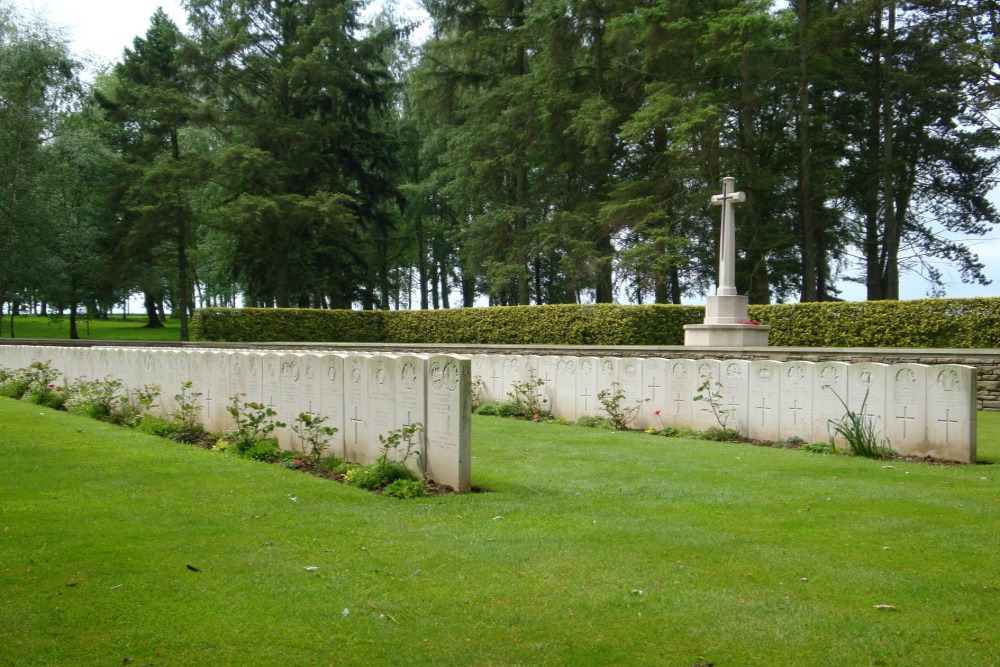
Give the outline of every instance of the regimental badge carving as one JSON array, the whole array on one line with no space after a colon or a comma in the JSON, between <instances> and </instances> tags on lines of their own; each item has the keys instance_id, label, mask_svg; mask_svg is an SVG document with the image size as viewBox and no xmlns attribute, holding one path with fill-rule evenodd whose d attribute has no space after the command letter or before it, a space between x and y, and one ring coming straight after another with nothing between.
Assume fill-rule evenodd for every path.
<instances>
[{"instance_id":1,"label":"regimental badge carving","mask_svg":"<svg viewBox=\"0 0 1000 667\"><path fill-rule=\"evenodd\" d=\"M572 375L576 373L576 365L574 360L570 359L560 360L557 366L557 372L567 375Z\"/></svg>"},{"instance_id":2,"label":"regimental badge carving","mask_svg":"<svg viewBox=\"0 0 1000 667\"><path fill-rule=\"evenodd\" d=\"M743 370L740 364L735 363L731 363L726 366L726 377L731 382L738 382L742 378Z\"/></svg>"},{"instance_id":3,"label":"regimental badge carving","mask_svg":"<svg viewBox=\"0 0 1000 667\"><path fill-rule=\"evenodd\" d=\"M315 373L314 367L312 362L308 362L305 367L305 376L308 381L313 381Z\"/></svg>"},{"instance_id":4,"label":"regimental badge carving","mask_svg":"<svg viewBox=\"0 0 1000 667\"><path fill-rule=\"evenodd\" d=\"M773 374L771 369L766 367L758 369L757 373L759 381L764 384L770 383L772 379Z\"/></svg>"},{"instance_id":5,"label":"regimental badge carving","mask_svg":"<svg viewBox=\"0 0 1000 667\"><path fill-rule=\"evenodd\" d=\"M143 356L143 365L146 371L151 371L154 369L155 363L153 355L147 355L149 354Z\"/></svg>"},{"instance_id":6,"label":"regimental badge carving","mask_svg":"<svg viewBox=\"0 0 1000 667\"><path fill-rule=\"evenodd\" d=\"M234 358L231 368L232 374L234 377L239 378L243 376L242 363L238 358Z\"/></svg>"},{"instance_id":7,"label":"regimental badge carving","mask_svg":"<svg viewBox=\"0 0 1000 667\"><path fill-rule=\"evenodd\" d=\"M610 360L605 360L602 362L602 366L603 372L607 375L611 375L614 371L614 362Z\"/></svg>"},{"instance_id":8,"label":"regimental badge carving","mask_svg":"<svg viewBox=\"0 0 1000 667\"><path fill-rule=\"evenodd\" d=\"M376 381L379 385L384 385L387 377L384 362L378 362L378 364L375 375Z\"/></svg>"},{"instance_id":9,"label":"regimental badge carving","mask_svg":"<svg viewBox=\"0 0 1000 667\"><path fill-rule=\"evenodd\" d=\"M327 377L329 382L333 383L337 382L338 378L337 367L331 364L327 368Z\"/></svg>"},{"instance_id":10,"label":"regimental badge carving","mask_svg":"<svg viewBox=\"0 0 1000 667\"><path fill-rule=\"evenodd\" d=\"M821 387L828 387L837 384L840 378L840 373L837 367L833 366L824 366L820 373L820 383Z\"/></svg>"},{"instance_id":11,"label":"regimental badge carving","mask_svg":"<svg viewBox=\"0 0 1000 667\"><path fill-rule=\"evenodd\" d=\"M960 383L960 380L957 372L953 369L945 369L939 373L936 379L937 384L946 392L951 392L957 389Z\"/></svg>"},{"instance_id":12,"label":"regimental badge carving","mask_svg":"<svg viewBox=\"0 0 1000 667\"><path fill-rule=\"evenodd\" d=\"M593 371L593 363L588 360L583 360L580 365L580 375L586 377L590 377Z\"/></svg>"},{"instance_id":13,"label":"regimental badge carving","mask_svg":"<svg viewBox=\"0 0 1000 667\"><path fill-rule=\"evenodd\" d=\"M444 373L443 364L436 362L431 366L430 373L430 380L433 387L438 390L442 389L444 382Z\"/></svg>"},{"instance_id":14,"label":"regimental badge carving","mask_svg":"<svg viewBox=\"0 0 1000 667\"><path fill-rule=\"evenodd\" d=\"M407 389L412 389L415 387L417 379L417 373L415 365L411 362L407 362L402 365L400 375L403 385Z\"/></svg>"},{"instance_id":15,"label":"regimental badge carving","mask_svg":"<svg viewBox=\"0 0 1000 667\"><path fill-rule=\"evenodd\" d=\"M360 369L356 364L351 370L351 377L352 383L356 385L360 384L362 378L362 374Z\"/></svg>"},{"instance_id":16,"label":"regimental badge carving","mask_svg":"<svg viewBox=\"0 0 1000 667\"><path fill-rule=\"evenodd\" d=\"M270 378L276 378L279 372L278 365L275 361L269 361L267 367L267 373Z\"/></svg>"},{"instance_id":17,"label":"regimental badge carving","mask_svg":"<svg viewBox=\"0 0 1000 667\"><path fill-rule=\"evenodd\" d=\"M903 368L896 373L895 380L898 391L905 393L913 392L915 388L916 378L912 369L907 368Z\"/></svg>"},{"instance_id":18,"label":"regimental badge carving","mask_svg":"<svg viewBox=\"0 0 1000 667\"><path fill-rule=\"evenodd\" d=\"M858 378L859 382L865 385L871 385L873 381L872 372L869 370L863 370L859 373Z\"/></svg>"},{"instance_id":19,"label":"regimental badge carving","mask_svg":"<svg viewBox=\"0 0 1000 667\"><path fill-rule=\"evenodd\" d=\"M636 376L637 370L637 364L633 361L626 361L624 365L624 371L627 376L632 377Z\"/></svg>"},{"instance_id":20,"label":"regimental badge carving","mask_svg":"<svg viewBox=\"0 0 1000 667\"><path fill-rule=\"evenodd\" d=\"M786 373L786 377L795 385L799 385L803 383L805 376L805 372L801 366L793 364L789 366Z\"/></svg>"},{"instance_id":21,"label":"regimental badge carving","mask_svg":"<svg viewBox=\"0 0 1000 667\"><path fill-rule=\"evenodd\" d=\"M676 377L681 379L685 379L687 375L687 368L685 364L681 362L675 362L672 367L672 374Z\"/></svg>"},{"instance_id":22,"label":"regimental badge carving","mask_svg":"<svg viewBox=\"0 0 1000 667\"><path fill-rule=\"evenodd\" d=\"M712 364L703 363L698 366L698 371L699 377L708 380L714 380L714 376L715 376Z\"/></svg>"},{"instance_id":23,"label":"regimental badge carving","mask_svg":"<svg viewBox=\"0 0 1000 667\"><path fill-rule=\"evenodd\" d=\"M282 378L294 381L298 380L300 376L300 371L298 361L289 361L282 364L281 370Z\"/></svg>"},{"instance_id":24,"label":"regimental badge carving","mask_svg":"<svg viewBox=\"0 0 1000 667\"><path fill-rule=\"evenodd\" d=\"M519 369L520 365L520 361L517 357L509 356L504 359L504 369L509 372L516 373Z\"/></svg>"},{"instance_id":25,"label":"regimental badge carving","mask_svg":"<svg viewBox=\"0 0 1000 667\"><path fill-rule=\"evenodd\" d=\"M449 362L444 366L443 373L444 386L448 391L453 392L459 387L459 371L458 366L454 363Z\"/></svg>"}]
</instances>

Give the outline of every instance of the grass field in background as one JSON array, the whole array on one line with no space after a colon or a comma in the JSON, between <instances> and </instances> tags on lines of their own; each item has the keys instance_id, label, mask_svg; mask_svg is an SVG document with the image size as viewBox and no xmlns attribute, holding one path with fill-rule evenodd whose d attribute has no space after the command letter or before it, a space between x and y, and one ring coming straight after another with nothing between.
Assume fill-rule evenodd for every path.
<instances>
[{"instance_id":1,"label":"grass field in background","mask_svg":"<svg viewBox=\"0 0 1000 667\"><path fill-rule=\"evenodd\" d=\"M119 313L105 320L79 318L78 323L78 334L81 339L109 340L164 341L180 341L179 322L169 317L164 328L154 329L145 328L146 317L131 315L124 321ZM54 320L44 316L16 316L14 320L14 338L69 339L69 317L58 318ZM0 317L0 338L10 338L11 316Z\"/></svg>"},{"instance_id":2,"label":"grass field in background","mask_svg":"<svg viewBox=\"0 0 1000 667\"><path fill-rule=\"evenodd\" d=\"M940 467L480 417L473 417L473 482L483 492L411 501L392 500L274 466L237 459L0 398L0 662L19 665L140 664L471 664L774 665L781 664L990 665L1000 662L1000 571L997 567L1000 521L997 467L991 465ZM980 415L980 457L1000 463L1000 414Z\"/></svg>"}]
</instances>

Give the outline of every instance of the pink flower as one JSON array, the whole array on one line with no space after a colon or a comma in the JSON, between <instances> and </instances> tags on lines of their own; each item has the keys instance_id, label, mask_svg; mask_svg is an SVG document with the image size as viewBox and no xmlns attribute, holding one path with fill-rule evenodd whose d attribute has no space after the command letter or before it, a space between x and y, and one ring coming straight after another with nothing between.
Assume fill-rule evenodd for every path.
<instances>
[{"instance_id":1,"label":"pink flower","mask_svg":"<svg viewBox=\"0 0 1000 667\"><path fill-rule=\"evenodd\" d=\"M656 416L660 415L661 411L662 410L657 409L653 411L654 416Z\"/></svg>"},{"instance_id":2,"label":"pink flower","mask_svg":"<svg viewBox=\"0 0 1000 667\"><path fill-rule=\"evenodd\" d=\"M759 326L761 322L757 321L753 321L751 320L749 321L745 321L741 322L742 325L746 325Z\"/></svg>"},{"instance_id":3,"label":"pink flower","mask_svg":"<svg viewBox=\"0 0 1000 667\"><path fill-rule=\"evenodd\" d=\"M535 420L538 420L540 417L541 416L537 413L536 413L531 417Z\"/></svg>"}]
</instances>

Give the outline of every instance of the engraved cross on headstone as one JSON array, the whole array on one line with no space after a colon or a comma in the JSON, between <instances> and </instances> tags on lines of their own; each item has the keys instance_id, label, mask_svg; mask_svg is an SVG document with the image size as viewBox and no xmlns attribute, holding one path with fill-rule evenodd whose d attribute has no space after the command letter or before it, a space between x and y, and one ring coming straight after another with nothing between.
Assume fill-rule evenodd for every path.
<instances>
[{"instance_id":1,"label":"engraved cross on headstone","mask_svg":"<svg viewBox=\"0 0 1000 667\"><path fill-rule=\"evenodd\" d=\"M711 203L722 207L718 283L716 294L720 296L737 295L735 280L735 226L733 204L745 202L745 192L734 192L735 177L724 177L723 182L723 194L712 196Z\"/></svg>"},{"instance_id":2,"label":"engraved cross on headstone","mask_svg":"<svg viewBox=\"0 0 1000 667\"><path fill-rule=\"evenodd\" d=\"M364 420L357 416L358 409L355 405L354 411L355 415L350 420L354 425L354 440L353 445L357 447L358 441L358 425Z\"/></svg>"},{"instance_id":3,"label":"engraved cross on headstone","mask_svg":"<svg viewBox=\"0 0 1000 667\"><path fill-rule=\"evenodd\" d=\"M946 414L944 419L938 419L937 421L940 423L944 423L945 427L945 443L950 444L949 424L953 423L958 424L958 420L954 420L950 418L950 409L946 409Z\"/></svg>"},{"instance_id":4,"label":"engraved cross on headstone","mask_svg":"<svg viewBox=\"0 0 1000 667\"><path fill-rule=\"evenodd\" d=\"M907 422L917 419L913 416L907 416L908 406L904 406L903 415L896 417L897 421L902 420L902 436L905 440L907 436L906 432Z\"/></svg>"}]
</instances>

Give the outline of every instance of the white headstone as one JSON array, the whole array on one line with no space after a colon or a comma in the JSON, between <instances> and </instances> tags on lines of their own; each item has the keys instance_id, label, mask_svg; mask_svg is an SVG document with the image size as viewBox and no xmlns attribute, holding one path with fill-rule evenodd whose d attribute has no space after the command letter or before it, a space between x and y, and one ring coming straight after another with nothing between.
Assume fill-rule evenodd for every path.
<instances>
[{"instance_id":1,"label":"white headstone","mask_svg":"<svg viewBox=\"0 0 1000 667\"><path fill-rule=\"evenodd\" d=\"M368 398L367 416L368 438L368 461L376 460L382 453L381 437L386 437L398 427L395 412L395 402L396 392L395 381L396 371L394 359L383 355L375 355L368 360L368 380L367 384Z\"/></svg>"},{"instance_id":2,"label":"white headstone","mask_svg":"<svg viewBox=\"0 0 1000 667\"><path fill-rule=\"evenodd\" d=\"M417 445L418 458L409 460L408 464L419 474L426 472L425 462L427 457L425 425L426 417L426 383L427 363L426 359L412 355L401 355L395 359L395 424L394 428L398 429L411 424L420 423L422 427L413 443Z\"/></svg>"},{"instance_id":3,"label":"white headstone","mask_svg":"<svg viewBox=\"0 0 1000 667\"><path fill-rule=\"evenodd\" d=\"M661 358L645 358L642 363L642 381L643 391L642 398L646 400L641 404L637 419L631 428L642 428L653 427L659 429L665 425L663 414L667 406L666 398L668 389L667 380L668 361Z\"/></svg>"},{"instance_id":4,"label":"white headstone","mask_svg":"<svg viewBox=\"0 0 1000 667\"><path fill-rule=\"evenodd\" d=\"M627 357L620 360L619 370L619 387L624 393L624 397L621 402L621 407L630 408L640 406L646 394L646 389L643 382L643 369L644 359L631 357ZM641 429L645 427L640 408L636 420L628 426L634 429Z\"/></svg>"},{"instance_id":5,"label":"white headstone","mask_svg":"<svg viewBox=\"0 0 1000 667\"><path fill-rule=\"evenodd\" d=\"M188 359L186 379L192 384L187 391L188 398L195 407L196 420L204 426L205 424L207 391L206 384L207 364L206 353L201 350L191 350L186 352ZM179 389L178 394L182 393Z\"/></svg>"},{"instance_id":6,"label":"white headstone","mask_svg":"<svg viewBox=\"0 0 1000 667\"><path fill-rule=\"evenodd\" d=\"M323 424L339 430L330 438L326 453L343 459L345 455L344 445L347 428L344 417L344 356L336 354L325 354L320 357L319 364L319 414L327 419Z\"/></svg>"},{"instance_id":7,"label":"white headstone","mask_svg":"<svg viewBox=\"0 0 1000 667\"><path fill-rule=\"evenodd\" d=\"M598 375L600 359L596 357L580 357L576 375L576 409L577 419L581 416L598 416L599 403L597 402L598 384Z\"/></svg>"},{"instance_id":8,"label":"white headstone","mask_svg":"<svg viewBox=\"0 0 1000 667\"><path fill-rule=\"evenodd\" d=\"M938 365L929 368L928 396L927 403L928 439L932 444L928 449L926 455L941 459L972 463L976 461L976 413L977 371L975 367L959 365Z\"/></svg>"},{"instance_id":9,"label":"white headstone","mask_svg":"<svg viewBox=\"0 0 1000 667\"><path fill-rule=\"evenodd\" d=\"M750 408L749 403L750 362L746 360L734 359L720 361L721 380L722 408L725 412L725 419L726 427L736 431L745 436L748 432Z\"/></svg>"},{"instance_id":10,"label":"white headstone","mask_svg":"<svg viewBox=\"0 0 1000 667\"><path fill-rule=\"evenodd\" d=\"M666 426L678 428L692 428L692 415L693 399L697 387L695 361L688 359L669 359L666 366L667 374L667 392L665 398L665 405L660 416L664 421Z\"/></svg>"},{"instance_id":11,"label":"white headstone","mask_svg":"<svg viewBox=\"0 0 1000 667\"><path fill-rule=\"evenodd\" d=\"M264 389L264 379L265 375L264 362L264 355L257 352L248 351L243 354L244 383L242 392L246 395L240 399L246 402L253 402L262 404L265 402Z\"/></svg>"},{"instance_id":12,"label":"white headstone","mask_svg":"<svg viewBox=\"0 0 1000 667\"><path fill-rule=\"evenodd\" d=\"M369 440L368 433L368 358L361 355L349 355L344 362L344 384L345 458L349 461L357 463L368 463Z\"/></svg>"},{"instance_id":13,"label":"white headstone","mask_svg":"<svg viewBox=\"0 0 1000 667\"><path fill-rule=\"evenodd\" d=\"M461 493L471 491L471 416L468 389L471 383L471 365L469 361L447 356L432 356L427 362L427 422L426 426L427 448L427 475L435 482L451 486Z\"/></svg>"},{"instance_id":14,"label":"white headstone","mask_svg":"<svg viewBox=\"0 0 1000 667\"><path fill-rule=\"evenodd\" d=\"M554 416L572 421L577 419L577 402L578 392L577 381L580 362L579 358L570 356L563 356L558 359L556 368L555 389L556 400L552 412Z\"/></svg>"},{"instance_id":15,"label":"white headstone","mask_svg":"<svg viewBox=\"0 0 1000 667\"><path fill-rule=\"evenodd\" d=\"M491 402L500 400L496 394L494 383L490 381L489 375L488 360L489 355L485 354L476 354L471 356L472 372L473 382L480 388L483 398L483 402Z\"/></svg>"},{"instance_id":16,"label":"white headstone","mask_svg":"<svg viewBox=\"0 0 1000 667\"><path fill-rule=\"evenodd\" d=\"M725 418L721 413L722 405L721 394L722 388L721 369L719 360L704 359L694 360L695 372L693 382L694 390L692 414L692 427L699 431L711 428L721 428L720 421ZM694 400L697 396L700 400Z\"/></svg>"},{"instance_id":17,"label":"white headstone","mask_svg":"<svg viewBox=\"0 0 1000 667\"><path fill-rule=\"evenodd\" d=\"M503 359L502 374L502 384L500 396L495 400L505 400L509 398L509 394L513 394L515 385L524 381L526 370L528 366L528 361L526 357L522 355L505 355Z\"/></svg>"},{"instance_id":18,"label":"white headstone","mask_svg":"<svg viewBox=\"0 0 1000 667\"><path fill-rule=\"evenodd\" d=\"M879 443L886 437L887 412L887 386L889 374L889 366L881 363L863 362L850 364L848 372L848 397L847 402L849 409L863 419L865 424L872 429Z\"/></svg>"},{"instance_id":19,"label":"white headstone","mask_svg":"<svg viewBox=\"0 0 1000 667\"><path fill-rule=\"evenodd\" d=\"M780 439L798 438L808 443L812 435L812 406L811 391L813 384L814 362L792 361L783 363L781 380L779 417L780 421Z\"/></svg>"},{"instance_id":20,"label":"white headstone","mask_svg":"<svg viewBox=\"0 0 1000 667\"><path fill-rule=\"evenodd\" d=\"M782 370L782 362L766 360L755 360L750 363L749 405L748 438L756 440L773 441L780 439L779 413L780 407L780 385Z\"/></svg>"},{"instance_id":21,"label":"white headstone","mask_svg":"<svg viewBox=\"0 0 1000 667\"><path fill-rule=\"evenodd\" d=\"M232 429L235 425L227 411L230 399L233 394L230 377L230 361L231 353L224 351L206 351L204 355L204 382L201 400L205 408L203 419L205 429L210 432L226 431Z\"/></svg>"},{"instance_id":22,"label":"white headstone","mask_svg":"<svg viewBox=\"0 0 1000 667\"><path fill-rule=\"evenodd\" d=\"M927 420L927 375L928 367L920 364L894 364L889 367L889 376L887 386L887 394L886 435L892 448L900 454L921 456L926 450Z\"/></svg>"},{"instance_id":23,"label":"white headstone","mask_svg":"<svg viewBox=\"0 0 1000 667\"><path fill-rule=\"evenodd\" d=\"M814 368L812 394L813 401L812 418L813 419L810 442L829 442L833 433L830 422L838 423L846 413L846 405L849 395L849 364L842 362L825 362L818 362ZM845 442L839 437L834 440L839 445Z\"/></svg>"}]
</instances>

